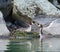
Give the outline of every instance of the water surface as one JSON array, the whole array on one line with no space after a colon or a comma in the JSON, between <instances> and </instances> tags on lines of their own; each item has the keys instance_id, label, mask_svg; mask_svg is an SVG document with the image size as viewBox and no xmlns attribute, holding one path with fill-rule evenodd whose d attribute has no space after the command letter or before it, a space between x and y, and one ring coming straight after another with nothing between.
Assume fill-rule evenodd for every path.
<instances>
[{"instance_id":1,"label":"water surface","mask_svg":"<svg viewBox=\"0 0 60 52\"><path fill-rule=\"evenodd\" d=\"M36 39L28 40L7 40L9 39L4 40L0 40L0 52L60 52L60 38L50 38L46 39L43 39L41 42L40 39Z\"/></svg>"}]
</instances>

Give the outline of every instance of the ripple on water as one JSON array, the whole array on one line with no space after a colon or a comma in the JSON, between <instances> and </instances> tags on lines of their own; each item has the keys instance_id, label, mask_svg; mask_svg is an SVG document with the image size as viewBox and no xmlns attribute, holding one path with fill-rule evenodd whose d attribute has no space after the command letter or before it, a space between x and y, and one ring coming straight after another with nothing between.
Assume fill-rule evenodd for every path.
<instances>
[{"instance_id":1,"label":"ripple on water","mask_svg":"<svg viewBox=\"0 0 60 52\"><path fill-rule=\"evenodd\" d=\"M60 43L60 38L50 38L46 39L43 39L41 42L40 39L36 39L28 40L0 40L0 51L3 52L42 52L40 51L47 52L51 52L49 51L53 52L57 52L55 51L59 52L60 50L60 45L59 47Z\"/></svg>"}]
</instances>

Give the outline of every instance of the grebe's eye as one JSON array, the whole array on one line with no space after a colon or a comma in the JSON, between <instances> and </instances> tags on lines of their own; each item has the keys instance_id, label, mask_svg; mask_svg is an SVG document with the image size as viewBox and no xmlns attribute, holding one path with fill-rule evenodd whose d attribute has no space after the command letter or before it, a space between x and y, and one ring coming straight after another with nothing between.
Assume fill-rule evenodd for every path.
<instances>
[{"instance_id":1,"label":"grebe's eye","mask_svg":"<svg viewBox=\"0 0 60 52\"><path fill-rule=\"evenodd\" d=\"M35 21L32 22L35 23Z\"/></svg>"},{"instance_id":2,"label":"grebe's eye","mask_svg":"<svg viewBox=\"0 0 60 52\"><path fill-rule=\"evenodd\" d=\"M33 26L34 23L35 22L31 22Z\"/></svg>"},{"instance_id":3,"label":"grebe's eye","mask_svg":"<svg viewBox=\"0 0 60 52\"><path fill-rule=\"evenodd\" d=\"M38 27L40 27L40 24L38 24Z\"/></svg>"},{"instance_id":4,"label":"grebe's eye","mask_svg":"<svg viewBox=\"0 0 60 52\"><path fill-rule=\"evenodd\" d=\"M38 25L39 25L39 24L38 23Z\"/></svg>"}]
</instances>

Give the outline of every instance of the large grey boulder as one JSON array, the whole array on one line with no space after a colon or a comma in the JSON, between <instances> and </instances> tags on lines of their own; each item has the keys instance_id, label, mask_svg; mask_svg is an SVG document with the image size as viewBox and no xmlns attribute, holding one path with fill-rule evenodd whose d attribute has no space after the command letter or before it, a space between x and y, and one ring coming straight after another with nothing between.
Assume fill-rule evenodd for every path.
<instances>
[{"instance_id":1,"label":"large grey boulder","mask_svg":"<svg viewBox=\"0 0 60 52\"><path fill-rule=\"evenodd\" d=\"M5 18L6 17L11 13L11 12L13 8L13 4L12 1L14 0L0 0L0 12L1 10Z\"/></svg>"},{"instance_id":2,"label":"large grey boulder","mask_svg":"<svg viewBox=\"0 0 60 52\"><path fill-rule=\"evenodd\" d=\"M60 10L58 9L52 4L47 0L14 0L14 5L16 5L18 9L23 15L27 15L29 17L34 18L36 14L37 12L37 14L41 14L40 11L41 11L47 15L60 15ZM38 8L40 9L35 9Z\"/></svg>"}]
</instances>

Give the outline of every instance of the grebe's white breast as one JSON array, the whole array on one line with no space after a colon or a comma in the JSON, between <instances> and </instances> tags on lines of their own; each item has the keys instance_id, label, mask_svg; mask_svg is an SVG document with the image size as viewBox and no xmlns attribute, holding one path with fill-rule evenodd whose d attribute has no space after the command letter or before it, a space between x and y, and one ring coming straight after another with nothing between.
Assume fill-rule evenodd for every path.
<instances>
[{"instance_id":1,"label":"grebe's white breast","mask_svg":"<svg viewBox=\"0 0 60 52\"><path fill-rule=\"evenodd\" d=\"M30 32L31 30L31 25L29 25L29 27L25 29L26 32Z\"/></svg>"},{"instance_id":2,"label":"grebe's white breast","mask_svg":"<svg viewBox=\"0 0 60 52\"><path fill-rule=\"evenodd\" d=\"M31 32L32 28L33 23L34 24L31 20L29 23L29 27L24 28L22 27L16 30L22 31L29 32Z\"/></svg>"}]
</instances>

